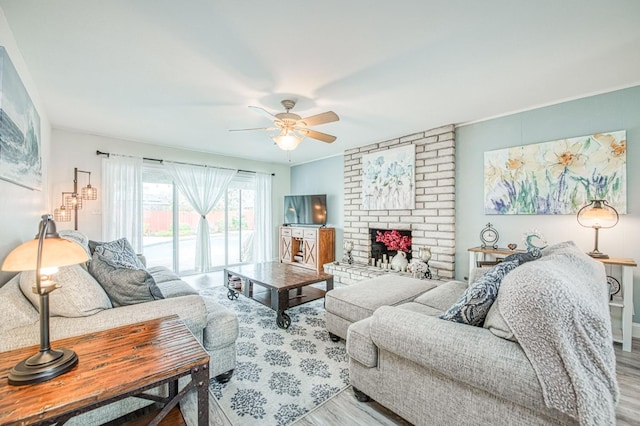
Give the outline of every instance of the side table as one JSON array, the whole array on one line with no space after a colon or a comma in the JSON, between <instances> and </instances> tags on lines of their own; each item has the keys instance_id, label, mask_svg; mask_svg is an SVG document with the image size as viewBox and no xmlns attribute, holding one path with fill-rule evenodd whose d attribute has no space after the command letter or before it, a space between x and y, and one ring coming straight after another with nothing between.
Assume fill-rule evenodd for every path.
<instances>
[{"instance_id":1,"label":"side table","mask_svg":"<svg viewBox=\"0 0 640 426\"><path fill-rule=\"evenodd\" d=\"M637 266L636 260L629 258L609 258L607 259L595 258L599 261L606 265L616 265L622 267L622 296L621 301L615 300L609 303L610 307L622 308L622 335L621 339L614 337L614 341L622 344L622 350L629 352L632 350L632 321L634 312L633 291L633 268Z\"/></svg>"},{"instance_id":2,"label":"side table","mask_svg":"<svg viewBox=\"0 0 640 426\"><path fill-rule=\"evenodd\" d=\"M150 424L155 426L193 387L198 389L198 426L208 426L208 412L209 355L179 318L175 316L156 319L56 341L54 346L72 348L79 356L79 363L73 370L46 382L31 385L17 386L8 385L8 370L38 349L34 346L0 353L0 424L64 424L69 418L131 396L136 396L161 403L163 407ZM168 386L168 398L163 398L143 393L164 384ZM178 378L191 375L191 382L178 392Z\"/></svg>"},{"instance_id":3,"label":"side table","mask_svg":"<svg viewBox=\"0 0 640 426\"><path fill-rule=\"evenodd\" d=\"M476 267L478 261L482 258L483 260L485 255L489 255L493 256L500 255L507 256L511 254L516 253L523 252L523 250L511 250L507 248L500 248L494 249L490 247L482 248L484 247L474 247L468 249L469 255L469 273L468 277L471 278L473 269Z\"/></svg>"}]
</instances>

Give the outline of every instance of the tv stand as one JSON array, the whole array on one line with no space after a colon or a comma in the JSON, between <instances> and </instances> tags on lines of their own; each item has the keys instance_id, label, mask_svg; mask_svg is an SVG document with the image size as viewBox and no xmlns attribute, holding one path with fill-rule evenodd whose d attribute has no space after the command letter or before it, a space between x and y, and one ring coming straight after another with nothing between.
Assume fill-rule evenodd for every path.
<instances>
[{"instance_id":1,"label":"tv stand","mask_svg":"<svg viewBox=\"0 0 640 426\"><path fill-rule=\"evenodd\" d=\"M314 228L294 226L281 226L279 234L279 256L280 262L295 264L305 268L312 269L319 273L323 272L323 264L334 261L335 257L335 229L326 227Z\"/></svg>"}]
</instances>

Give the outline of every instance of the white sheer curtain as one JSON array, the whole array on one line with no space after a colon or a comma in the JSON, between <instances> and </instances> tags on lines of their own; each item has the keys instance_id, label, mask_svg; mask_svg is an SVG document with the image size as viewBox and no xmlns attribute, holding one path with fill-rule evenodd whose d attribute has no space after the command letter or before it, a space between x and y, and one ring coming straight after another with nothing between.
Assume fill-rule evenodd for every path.
<instances>
[{"instance_id":1,"label":"white sheer curtain","mask_svg":"<svg viewBox=\"0 0 640 426\"><path fill-rule=\"evenodd\" d=\"M102 160L102 185L103 189L102 206L102 224L103 240L108 241L126 237L137 252L142 253L142 230L143 215L142 178L143 158L112 155Z\"/></svg>"},{"instance_id":2,"label":"white sheer curtain","mask_svg":"<svg viewBox=\"0 0 640 426\"><path fill-rule=\"evenodd\" d=\"M272 205L271 201L272 197L272 177L270 174L256 173L255 180L255 215L254 219L255 227L253 241L253 263L273 261L273 242Z\"/></svg>"},{"instance_id":3,"label":"white sheer curtain","mask_svg":"<svg viewBox=\"0 0 640 426\"><path fill-rule=\"evenodd\" d=\"M199 272L205 272L209 270L211 262L209 231L209 226L206 216L225 193L230 182L237 173L238 170L222 169L200 166L187 165L167 162L165 164L169 173L172 177L176 186L187 199L191 205L201 216L197 226L195 268Z\"/></svg>"}]
</instances>

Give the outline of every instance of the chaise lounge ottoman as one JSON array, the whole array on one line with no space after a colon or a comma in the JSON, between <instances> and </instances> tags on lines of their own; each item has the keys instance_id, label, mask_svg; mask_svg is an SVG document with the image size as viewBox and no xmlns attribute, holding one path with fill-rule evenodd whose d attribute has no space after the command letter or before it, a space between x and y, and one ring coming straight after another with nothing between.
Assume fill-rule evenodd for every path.
<instances>
[{"instance_id":1,"label":"chaise lounge ottoman","mask_svg":"<svg viewBox=\"0 0 640 426\"><path fill-rule=\"evenodd\" d=\"M348 327L353 323L371 316L375 310L381 306L394 306L412 301L419 296L441 284L443 281L418 279L389 273L389 274L362 281L355 284L331 290L325 294L326 327L332 340L337 341L341 338L346 339Z\"/></svg>"}]
</instances>

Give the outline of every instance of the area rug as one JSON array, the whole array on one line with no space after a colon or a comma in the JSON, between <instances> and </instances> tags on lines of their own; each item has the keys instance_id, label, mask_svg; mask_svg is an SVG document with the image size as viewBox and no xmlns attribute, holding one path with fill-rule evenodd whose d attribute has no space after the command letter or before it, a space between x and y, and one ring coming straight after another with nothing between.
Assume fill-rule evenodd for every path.
<instances>
[{"instance_id":1,"label":"area rug","mask_svg":"<svg viewBox=\"0 0 640 426\"><path fill-rule=\"evenodd\" d=\"M210 385L210 391L233 425L288 425L307 413L348 386L348 360L344 340L335 343L330 340L325 327L323 298L286 310L291 318L291 326L285 330L277 327L275 312L259 303L240 295L238 299L232 300L227 299L227 289L221 286L201 291L201 295L215 298L217 302L237 313L239 321L239 337L237 341L237 365L231 380L223 385L212 379Z\"/></svg>"}]
</instances>

